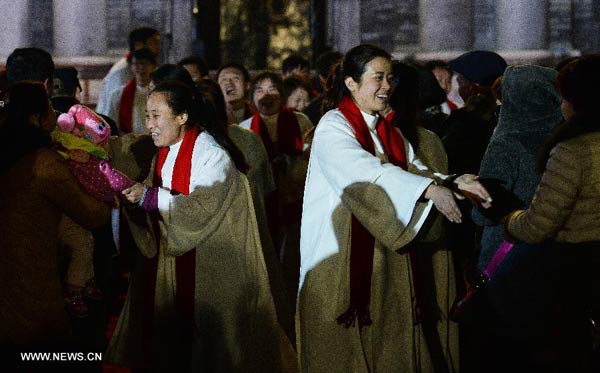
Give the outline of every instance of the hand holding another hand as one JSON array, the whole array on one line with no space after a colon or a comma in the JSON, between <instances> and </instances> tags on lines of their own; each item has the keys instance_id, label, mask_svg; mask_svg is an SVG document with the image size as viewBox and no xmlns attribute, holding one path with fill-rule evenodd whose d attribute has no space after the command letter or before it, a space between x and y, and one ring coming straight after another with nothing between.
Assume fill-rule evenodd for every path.
<instances>
[{"instance_id":1,"label":"hand holding another hand","mask_svg":"<svg viewBox=\"0 0 600 373\"><path fill-rule=\"evenodd\" d=\"M491 207L492 198L488 192L482 184L478 181L479 177L477 175L469 174L465 174L458 177L454 180L454 185L457 192L458 192L463 196L467 198L475 205L480 205L484 208L488 208Z\"/></svg>"},{"instance_id":2,"label":"hand holding another hand","mask_svg":"<svg viewBox=\"0 0 600 373\"><path fill-rule=\"evenodd\" d=\"M130 187L125 189L121 192L122 194L129 202L134 203L138 203L141 199L144 192L144 185L140 183L135 183Z\"/></svg>"}]
</instances>

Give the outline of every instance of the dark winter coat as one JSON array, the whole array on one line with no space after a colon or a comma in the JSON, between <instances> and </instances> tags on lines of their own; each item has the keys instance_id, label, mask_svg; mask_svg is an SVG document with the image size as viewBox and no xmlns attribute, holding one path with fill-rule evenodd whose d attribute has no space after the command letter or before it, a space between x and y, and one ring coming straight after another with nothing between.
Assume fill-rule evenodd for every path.
<instances>
[{"instance_id":1,"label":"dark winter coat","mask_svg":"<svg viewBox=\"0 0 600 373\"><path fill-rule=\"evenodd\" d=\"M498 124L492 136L481 165L480 176L483 180L492 179L497 182L490 188L496 209L508 211L529 206L540 179L535 170L535 158L537 150L553 129L562 119L560 108L560 98L555 89L557 72L551 69L537 66L512 66L506 70L502 84L502 103ZM527 327L533 327L532 320L538 319L536 312L542 312L544 272L552 267L553 256L541 245L531 245L520 243L515 245L511 251L505 258L488 287L488 292L494 316L507 334L526 332ZM479 267L482 271L491 259L503 240L503 226L496 220L487 219L479 211L474 210L472 216L475 223L483 227Z\"/></svg>"}]
</instances>

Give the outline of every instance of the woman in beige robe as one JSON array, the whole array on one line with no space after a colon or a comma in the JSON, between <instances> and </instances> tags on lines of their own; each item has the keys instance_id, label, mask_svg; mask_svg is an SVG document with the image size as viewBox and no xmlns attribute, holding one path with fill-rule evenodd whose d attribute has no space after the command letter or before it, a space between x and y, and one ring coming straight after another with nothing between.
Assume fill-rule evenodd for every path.
<instances>
[{"instance_id":1,"label":"woman in beige robe","mask_svg":"<svg viewBox=\"0 0 600 373\"><path fill-rule=\"evenodd\" d=\"M288 369L282 363L282 353L291 351L278 325L261 248L250 190L246 178L239 170L244 168L243 160L222 133L215 133L210 118L214 118L214 111L207 100L180 83L165 82L158 85L150 96L147 105L147 126L154 142L166 155L161 162L161 150L144 185L136 184L122 192L128 200L140 204L125 210L140 254L131 275L128 297L112 339L106 352L107 360L119 365L163 371L280 371ZM186 301L179 294L184 285L193 287L193 317L189 321L179 304ZM188 194L178 186L180 162L190 161ZM195 261L192 278L180 272L178 258ZM287 356L293 370L295 362L293 355ZM194 130L197 137L186 140ZM203 127L193 128L199 120ZM177 281L192 281L183 285Z\"/></svg>"},{"instance_id":2,"label":"woman in beige robe","mask_svg":"<svg viewBox=\"0 0 600 373\"><path fill-rule=\"evenodd\" d=\"M385 110L390 92L391 66L390 55L377 47L362 45L349 50L336 79L339 89L338 101L351 109L353 122L340 107L325 114L316 129L312 146L302 214L300 288L298 297L299 343L302 370L306 372L405 372L433 370L428 353L422 348L423 331L418 321L416 291L407 244L413 240L425 221L433 205L449 220L457 222L462 220L450 189L435 184L446 177L429 171L416 157L410 144L404 140L406 170L388 161L399 152L391 152L380 132L378 112ZM373 247L359 246L357 254L364 250L373 250L372 267L367 269L368 278L360 271L353 271L352 257L354 253L353 218L372 236ZM454 179L454 189L467 193L488 207L490 199L488 194L472 175L464 175ZM352 296L355 284L369 295L365 306L360 298L354 306ZM362 146L362 140L372 141L373 152ZM364 282L352 281L361 277L371 281L365 290ZM385 133L393 139L399 136L390 130ZM349 317L353 309L357 310L355 319Z\"/></svg>"}]
</instances>

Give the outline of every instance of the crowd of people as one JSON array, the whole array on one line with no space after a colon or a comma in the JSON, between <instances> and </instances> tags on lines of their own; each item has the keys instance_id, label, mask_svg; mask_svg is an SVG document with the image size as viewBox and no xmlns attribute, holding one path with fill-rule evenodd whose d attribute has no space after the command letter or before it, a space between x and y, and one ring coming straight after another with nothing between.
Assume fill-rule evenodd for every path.
<instances>
[{"instance_id":1,"label":"crowd of people","mask_svg":"<svg viewBox=\"0 0 600 373\"><path fill-rule=\"evenodd\" d=\"M129 33L129 53L114 65L103 80L96 107L82 106L77 97L80 88L75 67L55 68L52 56L39 48L17 48L8 58L2 76L0 104L0 215L0 348L7 361L22 363L19 352L88 351L76 320L89 318L94 304L105 304L99 323L107 336L91 347L103 353L102 366L144 371L253 372L590 372L597 367L600 300L600 211L600 118L595 106L600 100L600 55L585 55L555 66L511 65L494 51L469 51L450 61L402 62L377 46L361 44L343 54L332 50L318 57L313 78L308 60L295 54L284 61L281 72L263 71L252 74L241 64L228 61L212 75L201 57L188 57L175 64L159 64L160 33L143 26ZM124 275L128 288L116 323L107 322L118 298L115 281ZM43 362L30 362L27 369L44 368Z\"/></svg>"}]
</instances>

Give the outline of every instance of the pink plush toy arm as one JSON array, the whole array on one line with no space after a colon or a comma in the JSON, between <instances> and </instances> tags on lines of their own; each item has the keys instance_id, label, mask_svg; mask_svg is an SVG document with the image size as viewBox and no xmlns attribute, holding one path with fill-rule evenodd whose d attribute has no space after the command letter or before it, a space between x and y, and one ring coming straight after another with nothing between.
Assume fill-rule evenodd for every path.
<instances>
[{"instance_id":1,"label":"pink plush toy arm","mask_svg":"<svg viewBox=\"0 0 600 373\"><path fill-rule=\"evenodd\" d=\"M130 178L119 171L111 167L108 162L100 162L99 167L100 171L105 175L108 180L111 187L114 191L120 192L125 189L133 185L134 183Z\"/></svg>"}]
</instances>

